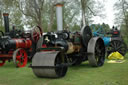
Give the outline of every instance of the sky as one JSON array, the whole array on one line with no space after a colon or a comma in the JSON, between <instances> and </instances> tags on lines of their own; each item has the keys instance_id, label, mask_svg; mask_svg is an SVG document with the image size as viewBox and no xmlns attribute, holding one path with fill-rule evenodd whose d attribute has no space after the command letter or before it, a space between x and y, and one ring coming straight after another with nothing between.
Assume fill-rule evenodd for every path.
<instances>
[{"instance_id":1,"label":"sky","mask_svg":"<svg viewBox=\"0 0 128 85\"><path fill-rule=\"evenodd\" d=\"M105 24L109 24L111 28L114 24L115 26L114 21L115 16L114 13L114 8L113 7L115 3L117 0L100 0L98 1L103 1L101 2L106 5L104 6L105 8L104 13L106 17L105 18L101 18L98 16L94 17L94 19L93 19L95 24L99 24L98 23L102 24L104 21Z\"/></svg>"}]
</instances>

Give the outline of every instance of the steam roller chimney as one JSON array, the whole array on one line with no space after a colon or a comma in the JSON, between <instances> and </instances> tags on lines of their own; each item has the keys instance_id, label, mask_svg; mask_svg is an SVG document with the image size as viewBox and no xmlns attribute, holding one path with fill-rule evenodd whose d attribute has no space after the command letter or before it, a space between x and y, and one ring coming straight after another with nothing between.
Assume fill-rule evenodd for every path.
<instances>
[{"instance_id":1,"label":"steam roller chimney","mask_svg":"<svg viewBox=\"0 0 128 85\"><path fill-rule=\"evenodd\" d=\"M8 19L9 14L7 13L3 13L4 21L5 29L5 33L8 33L9 31L9 17Z\"/></svg>"},{"instance_id":2,"label":"steam roller chimney","mask_svg":"<svg viewBox=\"0 0 128 85\"><path fill-rule=\"evenodd\" d=\"M59 31L63 30L63 15L62 10L63 4L63 0L57 0L55 5L56 7L56 11L57 23L57 31Z\"/></svg>"}]
</instances>

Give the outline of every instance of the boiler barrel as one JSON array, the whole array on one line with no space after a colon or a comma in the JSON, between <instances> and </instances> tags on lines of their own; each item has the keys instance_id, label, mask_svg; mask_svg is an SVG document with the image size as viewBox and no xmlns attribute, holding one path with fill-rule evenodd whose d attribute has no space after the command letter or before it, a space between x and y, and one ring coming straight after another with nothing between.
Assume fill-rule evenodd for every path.
<instances>
[{"instance_id":1,"label":"boiler barrel","mask_svg":"<svg viewBox=\"0 0 128 85\"><path fill-rule=\"evenodd\" d=\"M31 40L19 39L8 39L10 40L6 40L3 44L3 46L2 44L3 48L7 49L11 49L24 48L30 48L32 45L32 41Z\"/></svg>"}]
</instances>

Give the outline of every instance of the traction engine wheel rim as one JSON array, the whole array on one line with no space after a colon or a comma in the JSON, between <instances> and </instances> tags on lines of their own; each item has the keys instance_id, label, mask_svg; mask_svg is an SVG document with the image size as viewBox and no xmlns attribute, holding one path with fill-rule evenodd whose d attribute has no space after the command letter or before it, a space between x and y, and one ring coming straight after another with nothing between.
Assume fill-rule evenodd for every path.
<instances>
[{"instance_id":1,"label":"traction engine wheel rim","mask_svg":"<svg viewBox=\"0 0 128 85\"><path fill-rule=\"evenodd\" d=\"M98 66L102 66L104 62L104 57L102 56L105 56L105 49L102 45L102 42L98 41L96 44L95 51L95 56L97 63Z\"/></svg>"},{"instance_id":2,"label":"traction engine wheel rim","mask_svg":"<svg viewBox=\"0 0 128 85\"><path fill-rule=\"evenodd\" d=\"M116 52L117 51L123 55L124 56L126 54L127 48L126 44L122 41L118 40L113 40L112 42L111 40L109 47L108 45L107 51L108 55L112 53L112 52Z\"/></svg>"},{"instance_id":3,"label":"traction engine wheel rim","mask_svg":"<svg viewBox=\"0 0 128 85\"><path fill-rule=\"evenodd\" d=\"M6 60L0 60L0 66L3 66L4 65Z\"/></svg>"},{"instance_id":4,"label":"traction engine wheel rim","mask_svg":"<svg viewBox=\"0 0 128 85\"><path fill-rule=\"evenodd\" d=\"M13 60L17 68L18 67L25 67L27 63L27 54L25 50L20 48L21 49L17 49L13 54Z\"/></svg>"},{"instance_id":5,"label":"traction engine wheel rim","mask_svg":"<svg viewBox=\"0 0 128 85\"><path fill-rule=\"evenodd\" d=\"M104 64L105 56L105 48L104 43L102 39L98 37L96 37L92 38L89 42L88 47L88 51L89 55L88 56L89 64L92 66L97 66L95 67L99 66L102 66Z\"/></svg>"},{"instance_id":6,"label":"traction engine wheel rim","mask_svg":"<svg viewBox=\"0 0 128 85\"><path fill-rule=\"evenodd\" d=\"M86 26L82 28L81 31L82 41L85 48L87 48L89 40L92 38L92 32L89 26Z\"/></svg>"},{"instance_id":7,"label":"traction engine wheel rim","mask_svg":"<svg viewBox=\"0 0 128 85\"><path fill-rule=\"evenodd\" d=\"M37 42L40 38L42 35L42 28L38 26L37 26L32 30L31 34L32 40L33 42Z\"/></svg>"}]
</instances>

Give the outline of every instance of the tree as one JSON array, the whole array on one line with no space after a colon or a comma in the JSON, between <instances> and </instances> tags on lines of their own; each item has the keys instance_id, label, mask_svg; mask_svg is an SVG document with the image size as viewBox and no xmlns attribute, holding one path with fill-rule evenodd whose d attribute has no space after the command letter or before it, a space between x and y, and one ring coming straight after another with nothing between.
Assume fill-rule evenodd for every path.
<instances>
[{"instance_id":1,"label":"tree","mask_svg":"<svg viewBox=\"0 0 128 85\"><path fill-rule=\"evenodd\" d=\"M103 4L99 3L101 2L97 2L94 0L69 0L65 2L64 7L64 27L65 25L64 29L65 28L72 30L71 28L73 28L74 31L79 25L79 31L81 26L82 28L83 24L87 23L85 24L88 25L92 22L92 17L96 15L96 16L100 16L101 18L102 12L101 12L103 9Z\"/></svg>"},{"instance_id":2,"label":"tree","mask_svg":"<svg viewBox=\"0 0 128 85\"><path fill-rule=\"evenodd\" d=\"M98 1L92 0L82 0L80 1L81 3L82 17L82 21L81 19L82 23L82 24L86 25L84 24L89 25L92 21L92 19L91 21L92 17L98 16L100 17L104 17L104 14L102 12L104 9L104 4Z\"/></svg>"},{"instance_id":3,"label":"tree","mask_svg":"<svg viewBox=\"0 0 128 85\"><path fill-rule=\"evenodd\" d=\"M51 0L47 0L47 1L45 1L45 4L44 7L45 7L45 10L44 11L45 11L43 19L45 19L46 20L46 28L47 28L47 31L52 31L56 29L53 29L53 28L56 28L56 25L55 25L56 23L53 22L56 22L56 17L55 17L56 10L55 10L55 2ZM54 27L55 26L55 27Z\"/></svg>"},{"instance_id":4,"label":"tree","mask_svg":"<svg viewBox=\"0 0 128 85\"><path fill-rule=\"evenodd\" d=\"M30 22L33 23L34 23L43 28L42 24L43 22L42 18L43 14L43 12L44 0L20 0L18 1L19 5L19 8L21 12L25 15L25 18L29 18L25 20L28 21L30 24ZM33 24L30 25L33 26Z\"/></svg>"},{"instance_id":5,"label":"tree","mask_svg":"<svg viewBox=\"0 0 128 85\"><path fill-rule=\"evenodd\" d=\"M128 33L127 35L128 27L128 1L126 0L120 0L116 2L114 6L114 7L117 12L115 14L116 16L115 21L118 26L120 26L121 32L121 34L125 40L126 41L128 41Z\"/></svg>"},{"instance_id":6,"label":"tree","mask_svg":"<svg viewBox=\"0 0 128 85\"><path fill-rule=\"evenodd\" d=\"M120 0L115 3L114 7L117 12L115 14L116 16L115 20L116 24L121 25L121 24L125 24L127 28L128 26L128 10L127 12L128 8L128 1L124 0Z\"/></svg>"},{"instance_id":7,"label":"tree","mask_svg":"<svg viewBox=\"0 0 128 85\"><path fill-rule=\"evenodd\" d=\"M0 12L0 18L1 28L3 28L2 31L5 31L3 30L4 28L3 17L3 13L9 13L9 17L10 27L11 30L12 25L17 25L21 27L19 28L23 28L22 19L22 14L19 10L16 3L17 0L12 0L11 2L8 0L1 0L0 3L0 9L1 7Z\"/></svg>"},{"instance_id":8,"label":"tree","mask_svg":"<svg viewBox=\"0 0 128 85\"><path fill-rule=\"evenodd\" d=\"M64 23L64 29L73 30L73 27L80 24L80 17L79 19L80 11L80 3L78 1L70 0L68 1L70 2L65 2L63 9L63 13L64 19L63 17L64 21L63 19ZM79 26L79 28L80 28L80 27Z\"/></svg>"},{"instance_id":9,"label":"tree","mask_svg":"<svg viewBox=\"0 0 128 85\"><path fill-rule=\"evenodd\" d=\"M1 0L0 2L1 2L0 6L1 8L0 12L5 13L3 12L8 12L10 15L10 21L11 25L15 24L17 25L21 25L21 27L30 27L30 28L36 25L38 25L42 27L43 29L43 31L52 31L56 30L57 27L56 23L55 8L54 4L55 6L54 0L11 0L11 2L8 0ZM86 23L89 24L91 20L92 15L94 15L101 12L101 8L100 11L96 11L98 10L100 5L96 6L98 4L94 1L96 0L65 0L65 2L63 8L63 17L64 17L63 21L64 25L64 29L73 30L80 30L80 26L82 22L82 14L84 15L86 19L85 20ZM1 20L3 19L0 16ZM2 25L2 20L1 23Z\"/></svg>"}]
</instances>

